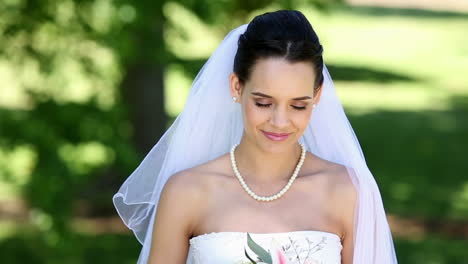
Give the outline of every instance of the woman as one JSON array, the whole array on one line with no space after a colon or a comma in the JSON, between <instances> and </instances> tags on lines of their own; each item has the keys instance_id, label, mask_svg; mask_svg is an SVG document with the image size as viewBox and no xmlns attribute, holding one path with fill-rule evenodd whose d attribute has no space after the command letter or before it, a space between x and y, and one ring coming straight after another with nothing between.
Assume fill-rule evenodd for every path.
<instances>
[{"instance_id":1,"label":"woman","mask_svg":"<svg viewBox=\"0 0 468 264\"><path fill-rule=\"evenodd\" d=\"M366 164L360 147L336 94L332 81L322 60L322 47L314 30L303 14L297 11L280 10L255 17L251 22L230 32L200 71L192 85L184 110L114 197L114 203L121 217L143 246L138 263L249 263L267 258L249 241L253 241L276 257L276 252L290 263L396 263L392 239L376 183Z\"/></svg>"}]
</instances>

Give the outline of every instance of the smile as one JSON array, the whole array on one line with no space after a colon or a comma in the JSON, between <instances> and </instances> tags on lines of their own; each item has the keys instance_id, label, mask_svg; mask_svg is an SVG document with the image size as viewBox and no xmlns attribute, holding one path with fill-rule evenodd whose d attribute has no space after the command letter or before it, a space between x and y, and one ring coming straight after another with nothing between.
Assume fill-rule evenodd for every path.
<instances>
[{"instance_id":1,"label":"smile","mask_svg":"<svg viewBox=\"0 0 468 264\"><path fill-rule=\"evenodd\" d=\"M271 140L276 141L282 141L288 138L291 133L279 133L281 134L266 132L262 130L261 130L264 135Z\"/></svg>"}]
</instances>

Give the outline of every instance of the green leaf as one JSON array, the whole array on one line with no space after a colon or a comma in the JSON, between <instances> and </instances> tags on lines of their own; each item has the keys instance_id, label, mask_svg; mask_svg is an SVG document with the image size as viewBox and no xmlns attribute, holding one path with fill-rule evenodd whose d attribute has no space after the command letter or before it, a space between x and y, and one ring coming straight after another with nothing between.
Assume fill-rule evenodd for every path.
<instances>
[{"instance_id":1,"label":"green leaf","mask_svg":"<svg viewBox=\"0 0 468 264\"><path fill-rule=\"evenodd\" d=\"M244 249L245 255L251 262L251 264L255 264L256 262L252 257L248 255L248 253L246 249Z\"/></svg>"},{"instance_id":2,"label":"green leaf","mask_svg":"<svg viewBox=\"0 0 468 264\"><path fill-rule=\"evenodd\" d=\"M247 233L247 244L252 251L259 257L261 261L267 263L272 264L272 260L270 254L263 248L254 241L251 237L249 233Z\"/></svg>"}]
</instances>

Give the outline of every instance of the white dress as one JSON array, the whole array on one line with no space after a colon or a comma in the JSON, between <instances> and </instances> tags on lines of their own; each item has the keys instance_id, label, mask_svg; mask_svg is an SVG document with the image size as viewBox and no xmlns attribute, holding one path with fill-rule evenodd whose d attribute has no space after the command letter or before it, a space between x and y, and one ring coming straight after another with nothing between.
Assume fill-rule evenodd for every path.
<instances>
[{"instance_id":1,"label":"white dress","mask_svg":"<svg viewBox=\"0 0 468 264\"><path fill-rule=\"evenodd\" d=\"M254 241L268 251L272 247L272 243L283 250L290 264L340 264L342 245L339 236L333 233L321 231L291 231L293 232L271 233L249 233L251 237ZM245 255L244 249L247 247L247 233L243 232L214 232L197 236L190 238L190 245L188 253L187 264L232 264L251 263Z\"/></svg>"}]
</instances>

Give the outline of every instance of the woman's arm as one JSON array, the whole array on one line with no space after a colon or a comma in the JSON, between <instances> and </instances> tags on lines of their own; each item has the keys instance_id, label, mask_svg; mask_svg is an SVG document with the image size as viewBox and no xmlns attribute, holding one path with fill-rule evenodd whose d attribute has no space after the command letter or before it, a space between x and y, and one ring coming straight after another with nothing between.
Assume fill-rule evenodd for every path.
<instances>
[{"instance_id":1,"label":"woman's arm","mask_svg":"<svg viewBox=\"0 0 468 264\"><path fill-rule=\"evenodd\" d=\"M190 176L191 172L187 171L183 171L171 176L163 188L157 209L154 224L151 247L148 264L172 263L177 264L185 264L188 252L189 240L192 233L193 227L200 203L202 193L198 190L197 185Z\"/></svg>"},{"instance_id":2,"label":"woman's arm","mask_svg":"<svg viewBox=\"0 0 468 264\"><path fill-rule=\"evenodd\" d=\"M344 196L346 206L343 209L343 220L342 220L344 228L344 235L342 241L343 246L342 253L342 264L353 264L354 242L354 234L353 236L354 228L354 211L356 198L356 194L353 186L348 186L345 191Z\"/></svg>"},{"instance_id":3,"label":"woman's arm","mask_svg":"<svg viewBox=\"0 0 468 264\"><path fill-rule=\"evenodd\" d=\"M356 189L345 166L344 169L340 171L341 176L337 178L338 180L335 187L334 198L334 203L335 211L340 220L342 233L342 243L343 247L341 255L342 255L342 264L353 264L354 248L354 219L355 209L357 198L357 193Z\"/></svg>"}]
</instances>

